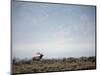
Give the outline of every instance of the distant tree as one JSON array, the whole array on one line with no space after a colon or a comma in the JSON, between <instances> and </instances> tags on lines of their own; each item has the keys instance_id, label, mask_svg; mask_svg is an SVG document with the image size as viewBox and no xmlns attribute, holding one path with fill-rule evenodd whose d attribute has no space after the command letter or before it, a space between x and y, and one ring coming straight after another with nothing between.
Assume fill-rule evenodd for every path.
<instances>
[{"instance_id":1,"label":"distant tree","mask_svg":"<svg viewBox=\"0 0 100 75\"><path fill-rule=\"evenodd\" d=\"M88 58L86 57L80 57L79 60L82 61L88 61Z\"/></svg>"},{"instance_id":2,"label":"distant tree","mask_svg":"<svg viewBox=\"0 0 100 75\"><path fill-rule=\"evenodd\" d=\"M67 61L71 63L74 62L76 62L76 58L70 57L71 58L67 58Z\"/></svg>"},{"instance_id":3,"label":"distant tree","mask_svg":"<svg viewBox=\"0 0 100 75\"><path fill-rule=\"evenodd\" d=\"M91 56L93 57L88 57L88 61L95 62L96 61L96 57Z\"/></svg>"},{"instance_id":4,"label":"distant tree","mask_svg":"<svg viewBox=\"0 0 100 75\"><path fill-rule=\"evenodd\" d=\"M15 57L12 59L12 64L18 65L18 64L20 60L21 59L19 59Z\"/></svg>"}]
</instances>

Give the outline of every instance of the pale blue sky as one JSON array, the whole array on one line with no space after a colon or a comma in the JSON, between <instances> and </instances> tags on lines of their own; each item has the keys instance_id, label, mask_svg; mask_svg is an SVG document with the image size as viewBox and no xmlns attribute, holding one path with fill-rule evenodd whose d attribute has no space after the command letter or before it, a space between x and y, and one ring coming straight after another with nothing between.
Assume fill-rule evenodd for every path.
<instances>
[{"instance_id":1,"label":"pale blue sky","mask_svg":"<svg viewBox=\"0 0 100 75\"><path fill-rule=\"evenodd\" d=\"M95 6L91 6L75 5L67 5L61 4L63 5L57 4L49 4L41 3L23 2L13 2L12 5L12 48L13 56L20 58L31 58L33 54L38 53L36 52L41 52L45 55L44 58L56 58L69 57L73 57L90 56L94 56L95 54L95 17L96 11L95 13L96 8Z\"/></svg>"}]
</instances>

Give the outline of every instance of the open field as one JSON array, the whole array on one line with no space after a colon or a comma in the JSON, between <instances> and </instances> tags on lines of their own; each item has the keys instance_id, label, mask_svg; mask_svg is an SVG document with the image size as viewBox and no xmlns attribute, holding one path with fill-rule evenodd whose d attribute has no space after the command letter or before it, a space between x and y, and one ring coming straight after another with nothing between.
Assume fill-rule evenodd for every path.
<instances>
[{"instance_id":1,"label":"open field","mask_svg":"<svg viewBox=\"0 0 100 75\"><path fill-rule=\"evenodd\" d=\"M69 57L71 58L56 59L49 59L35 60L34 61L30 60L24 60L26 59L18 61L14 61L12 64L12 74L18 74L33 73L37 73L50 72L65 71L70 71L79 70L83 70L96 69L96 58L94 57L83 57L77 58Z\"/></svg>"}]
</instances>

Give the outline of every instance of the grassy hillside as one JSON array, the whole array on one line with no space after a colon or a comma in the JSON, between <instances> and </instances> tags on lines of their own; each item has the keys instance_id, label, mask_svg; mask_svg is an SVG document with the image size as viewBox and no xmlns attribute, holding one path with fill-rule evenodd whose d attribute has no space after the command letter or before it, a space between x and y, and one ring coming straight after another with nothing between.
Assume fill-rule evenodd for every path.
<instances>
[{"instance_id":1,"label":"grassy hillside","mask_svg":"<svg viewBox=\"0 0 100 75\"><path fill-rule=\"evenodd\" d=\"M25 60L16 61L16 59L13 60L12 67L12 74L21 74L30 73L34 73L49 72L64 71L68 71L79 70L83 70L96 69L96 58L94 57L83 57L77 58L69 57L71 58L56 59L44 59L35 61L29 60L27 60L23 59Z\"/></svg>"}]
</instances>

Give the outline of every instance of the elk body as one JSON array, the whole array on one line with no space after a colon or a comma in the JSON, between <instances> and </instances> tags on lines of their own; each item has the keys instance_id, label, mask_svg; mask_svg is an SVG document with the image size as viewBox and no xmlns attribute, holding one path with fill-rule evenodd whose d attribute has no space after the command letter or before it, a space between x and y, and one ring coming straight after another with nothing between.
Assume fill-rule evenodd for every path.
<instances>
[{"instance_id":1,"label":"elk body","mask_svg":"<svg viewBox=\"0 0 100 75\"><path fill-rule=\"evenodd\" d=\"M32 58L33 62L35 60L41 60L44 55L40 53L36 53L38 54Z\"/></svg>"}]
</instances>

